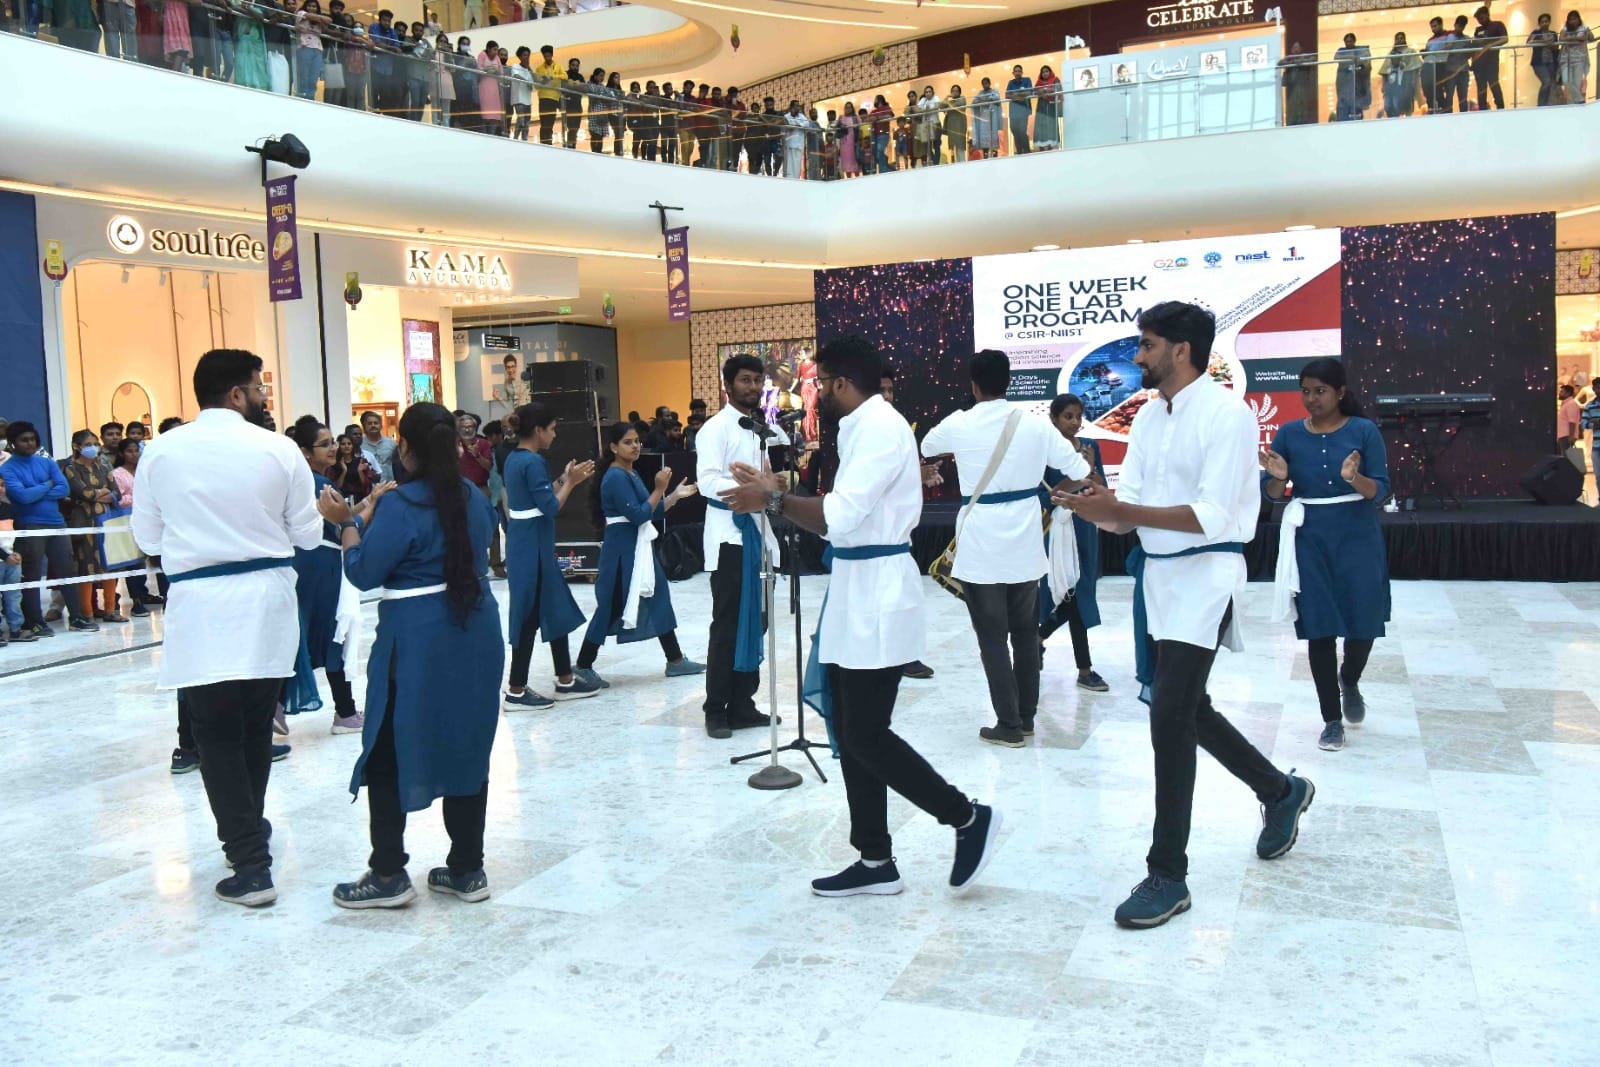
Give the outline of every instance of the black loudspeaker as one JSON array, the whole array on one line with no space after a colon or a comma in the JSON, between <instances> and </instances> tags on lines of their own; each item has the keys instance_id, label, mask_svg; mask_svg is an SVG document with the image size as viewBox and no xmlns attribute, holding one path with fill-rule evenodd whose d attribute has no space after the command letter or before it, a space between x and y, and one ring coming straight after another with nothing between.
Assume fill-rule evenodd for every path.
<instances>
[{"instance_id":1,"label":"black loudspeaker","mask_svg":"<svg viewBox=\"0 0 1600 1067\"><path fill-rule=\"evenodd\" d=\"M560 476L569 461L595 460L597 456L597 434L593 422L570 422L557 420L555 442L543 453L552 479ZM556 537L558 542L599 542L602 530L594 517L590 499L596 481L592 479L578 486L556 518Z\"/></svg>"},{"instance_id":2,"label":"black loudspeaker","mask_svg":"<svg viewBox=\"0 0 1600 1067\"><path fill-rule=\"evenodd\" d=\"M1519 483L1538 503L1549 505L1569 505L1578 502L1582 493L1584 474L1573 465L1565 456L1552 456L1541 459L1522 476Z\"/></svg>"},{"instance_id":3,"label":"black loudspeaker","mask_svg":"<svg viewBox=\"0 0 1600 1067\"><path fill-rule=\"evenodd\" d=\"M604 376L604 370L589 360L562 360L564 361L528 363L523 374L532 392L586 391L595 389Z\"/></svg>"},{"instance_id":4,"label":"black loudspeaker","mask_svg":"<svg viewBox=\"0 0 1600 1067\"><path fill-rule=\"evenodd\" d=\"M586 422L592 424L595 417L594 404L594 394L584 391L541 392L535 390L530 396L531 401L547 406L559 422Z\"/></svg>"}]
</instances>

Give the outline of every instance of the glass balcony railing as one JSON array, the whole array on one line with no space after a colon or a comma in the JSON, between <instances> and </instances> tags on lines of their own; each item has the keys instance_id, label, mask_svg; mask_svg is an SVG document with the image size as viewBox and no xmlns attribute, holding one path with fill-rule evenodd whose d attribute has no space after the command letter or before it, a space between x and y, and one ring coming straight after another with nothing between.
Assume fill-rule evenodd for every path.
<instances>
[{"instance_id":1,"label":"glass balcony railing","mask_svg":"<svg viewBox=\"0 0 1600 1067\"><path fill-rule=\"evenodd\" d=\"M456 33L487 29L491 27L580 14L612 7L625 6L622 0L431 0L425 5L424 20L440 26L447 32Z\"/></svg>"},{"instance_id":2,"label":"glass balcony railing","mask_svg":"<svg viewBox=\"0 0 1600 1067\"><path fill-rule=\"evenodd\" d=\"M1274 65L1120 82L1113 64L1113 83L1068 87L1059 82L1008 95L988 88L970 96L926 97L894 109L881 97L835 116L791 101L749 102L703 85L624 81L618 72L584 71L531 54L514 55L492 42L493 30L431 35L423 24L361 27L342 15L324 16L312 0L297 12L268 0L152 0L106 0L104 23L87 0L42 9L37 0L0 0L0 28L189 74L438 126L647 161L819 181L1010 155L1333 121L1429 116L1490 108L1522 108L1586 102L1593 91L1592 42L1506 45L1484 51L1468 40L1459 51L1409 51L1375 56L1342 51L1332 60L1290 55Z\"/></svg>"}]
</instances>

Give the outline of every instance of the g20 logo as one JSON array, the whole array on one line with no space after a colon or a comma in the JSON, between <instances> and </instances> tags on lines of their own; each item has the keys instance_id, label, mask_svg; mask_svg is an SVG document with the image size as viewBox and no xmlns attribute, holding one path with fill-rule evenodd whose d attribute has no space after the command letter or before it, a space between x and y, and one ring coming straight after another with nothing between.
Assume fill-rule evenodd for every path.
<instances>
[{"instance_id":1,"label":"g20 logo","mask_svg":"<svg viewBox=\"0 0 1600 1067\"><path fill-rule=\"evenodd\" d=\"M1153 265L1156 269L1167 270L1176 270L1186 268L1189 264L1187 257L1181 256L1173 258L1158 258L1153 261Z\"/></svg>"}]
</instances>

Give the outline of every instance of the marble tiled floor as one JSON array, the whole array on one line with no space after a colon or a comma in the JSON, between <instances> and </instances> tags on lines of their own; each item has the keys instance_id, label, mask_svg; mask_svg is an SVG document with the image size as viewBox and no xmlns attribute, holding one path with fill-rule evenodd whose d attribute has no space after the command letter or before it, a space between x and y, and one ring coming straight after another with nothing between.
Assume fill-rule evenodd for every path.
<instances>
[{"instance_id":1,"label":"marble tiled floor","mask_svg":"<svg viewBox=\"0 0 1600 1067\"><path fill-rule=\"evenodd\" d=\"M1320 789L1294 852L1271 864L1253 857L1258 810L1247 792L1202 756L1192 848L1194 910L1155 932L1120 931L1109 914L1141 874L1152 806L1147 732L1132 688L1126 581L1101 586L1108 624L1090 635L1110 695L1077 691L1064 633L1051 645L1037 742L1018 752L978 744L987 698L963 608L929 587L931 682L905 682L896 715L901 731L957 785L1005 810L1003 845L976 891L957 901L944 892L952 835L897 799L890 802L905 895L837 901L810 897L806 881L851 861L838 779L775 794L752 791L727 756L762 746L764 734L716 743L701 732L697 680L663 680L655 644L608 648L599 665L615 686L600 699L503 719L493 759L488 847L493 900L474 907L426 893L405 912L342 913L327 892L365 865L365 809L345 792L358 739L328 735L326 713L295 719L292 758L275 766L270 798L280 902L252 913L215 901L210 885L225 874L198 776L169 776L173 701L152 689L160 620L0 652L1 844L12 865L0 884L0 1057L15 1063L277 1063L816 1064L1583 1064L1600 1060L1600 587L1401 582L1390 637L1378 645L1365 688L1372 713L1343 753L1321 753L1310 672L1290 630L1268 623L1269 587L1249 590L1245 654L1220 656L1211 688L1220 706L1283 767L1299 767ZM708 600L704 578L673 586L686 649L703 650ZM436 812L412 819L413 877L442 859L446 841ZM98 653L106 658L49 668L51 657ZM807 581L803 599L814 610L823 583Z\"/></svg>"}]
</instances>

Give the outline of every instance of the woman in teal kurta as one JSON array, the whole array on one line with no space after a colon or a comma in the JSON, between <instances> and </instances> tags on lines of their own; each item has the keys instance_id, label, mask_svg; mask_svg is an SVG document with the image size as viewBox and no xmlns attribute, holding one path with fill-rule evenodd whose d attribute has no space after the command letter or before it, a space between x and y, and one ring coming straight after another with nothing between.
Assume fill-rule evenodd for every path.
<instances>
[{"instance_id":1,"label":"woman in teal kurta","mask_svg":"<svg viewBox=\"0 0 1600 1067\"><path fill-rule=\"evenodd\" d=\"M404 847L406 816L443 797L444 821L452 845L445 865L429 872L428 887L474 902L489 896L482 858L489 760L498 721L498 687L505 659L499 609L488 584L487 553L496 518L483 494L459 476L455 419L441 406L425 402L411 406L400 421L398 461L411 476L403 486L370 496L357 517L334 488L325 489L318 502L323 516L339 527L345 573L356 589L382 590L377 630L369 659L363 750L352 775L351 792L367 785L372 850L368 870L359 880L335 887L334 903L347 908L400 907L414 899Z\"/></svg>"},{"instance_id":2,"label":"woman in teal kurta","mask_svg":"<svg viewBox=\"0 0 1600 1067\"><path fill-rule=\"evenodd\" d=\"M595 490L595 510L604 530L599 566L595 583L596 607L578 656L577 674L593 684L609 686L592 668L607 637L616 636L620 644L658 638L667 660L665 675L672 677L702 674L706 667L685 657L675 636L676 620L664 569L649 546L654 539L653 522L663 518L668 509L697 491L688 481L668 493L673 471L664 465L655 477L652 492L633 468L643 448L633 424L621 421L608 429L602 476ZM653 583L649 597L640 592L631 615L628 610L632 596L636 559L648 553L653 571ZM641 550L640 537L647 538Z\"/></svg>"},{"instance_id":3,"label":"woman in teal kurta","mask_svg":"<svg viewBox=\"0 0 1600 1067\"><path fill-rule=\"evenodd\" d=\"M552 483L542 451L555 442L555 415L545 404L533 403L518 407L518 448L507 457L503 472L507 501L507 528L504 554L510 592L510 641L514 653L503 707L508 711L550 707L553 701L527 688L533 644L541 633L550 647L555 675L554 700L566 700L595 696L600 687L573 675L567 636L584 625L585 619L567 587L555 553L555 517L574 488L593 473L593 461L569 462L558 480Z\"/></svg>"}]
</instances>

